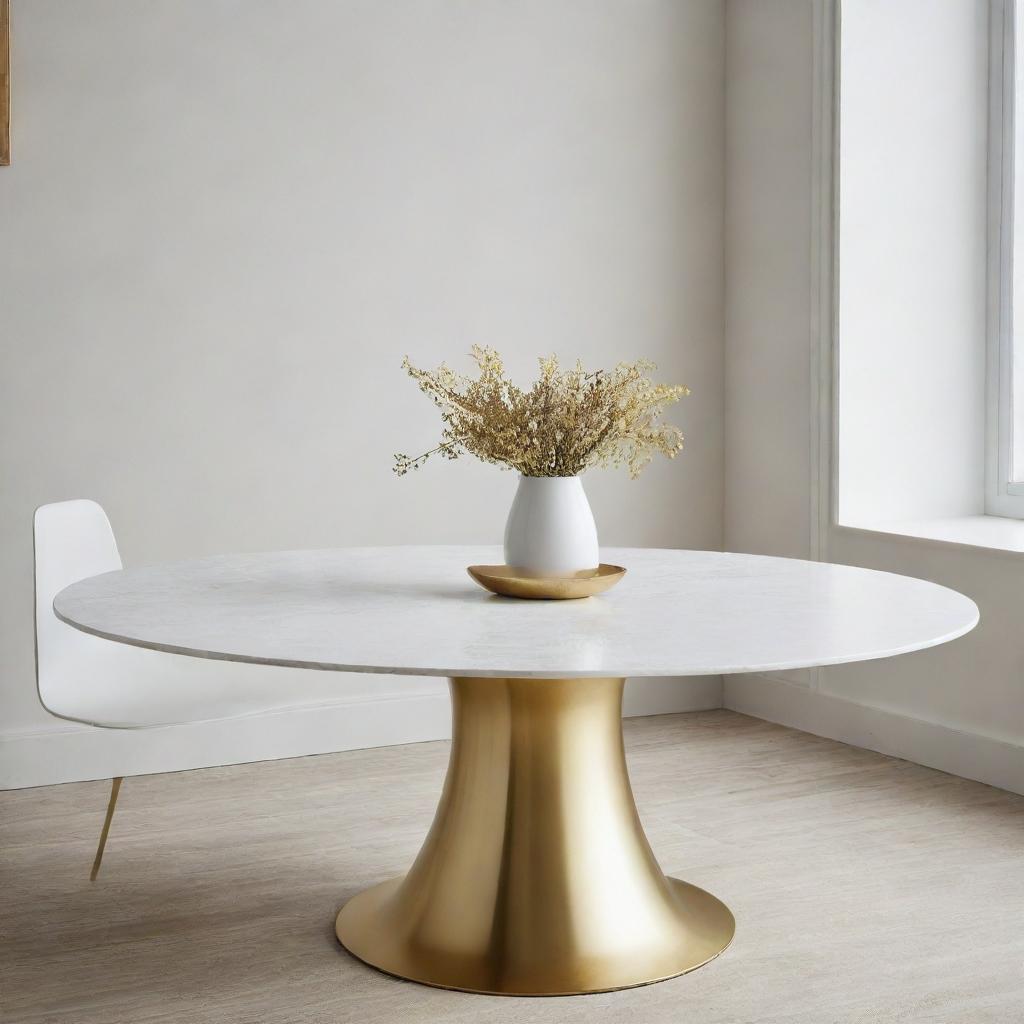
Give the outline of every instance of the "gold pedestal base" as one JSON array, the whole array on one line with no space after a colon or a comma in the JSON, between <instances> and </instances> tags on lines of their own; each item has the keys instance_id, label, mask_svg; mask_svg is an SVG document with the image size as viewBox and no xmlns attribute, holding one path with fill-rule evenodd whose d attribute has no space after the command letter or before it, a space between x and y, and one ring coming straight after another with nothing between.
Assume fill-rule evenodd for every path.
<instances>
[{"instance_id":1,"label":"gold pedestal base","mask_svg":"<svg viewBox=\"0 0 1024 1024\"><path fill-rule=\"evenodd\" d=\"M409 874L362 892L344 905L335 922L338 939L354 956L390 974L430 985L490 994L559 995L614 990L663 980L702 966L725 949L734 935L734 918L726 906L705 891L663 875L643 834L628 779L621 734L622 679L515 679L453 678L453 742L447 778L432 828Z\"/></svg>"}]
</instances>

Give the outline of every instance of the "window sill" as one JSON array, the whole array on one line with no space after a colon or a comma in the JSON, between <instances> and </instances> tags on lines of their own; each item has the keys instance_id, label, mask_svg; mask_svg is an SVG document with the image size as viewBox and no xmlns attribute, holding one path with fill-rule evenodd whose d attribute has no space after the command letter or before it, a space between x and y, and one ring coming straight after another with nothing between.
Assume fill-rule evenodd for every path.
<instances>
[{"instance_id":1,"label":"window sill","mask_svg":"<svg viewBox=\"0 0 1024 1024\"><path fill-rule=\"evenodd\" d=\"M907 537L946 544L997 551L1024 553L1024 520L987 515L972 515L959 517L868 523L838 523L839 528Z\"/></svg>"}]
</instances>

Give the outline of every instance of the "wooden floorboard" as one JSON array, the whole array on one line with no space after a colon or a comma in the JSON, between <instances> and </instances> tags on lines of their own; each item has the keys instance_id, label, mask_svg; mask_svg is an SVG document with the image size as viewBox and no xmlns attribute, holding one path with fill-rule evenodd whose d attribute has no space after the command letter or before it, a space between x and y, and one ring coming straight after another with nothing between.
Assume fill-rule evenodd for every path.
<instances>
[{"instance_id":1,"label":"wooden floorboard","mask_svg":"<svg viewBox=\"0 0 1024 1024\"><path fill-rule=\"evenodd\" d=\"M625 724L631 771L642 817L663 868L724 898L738 917L737 940L721 958L688 976L627 992L559 999L482 997L431 989L387 978L347 956L333 940L333 918L340 904L360 889L406 869L432 817L446 763L447 743L429 743L125 780L100 879L91 885L87 877L110 787L102 782L0 793L0 1019L6 1024L158 1024L323 1022L637 1024L1020 1024L1024 1019L1024 797L724 711L628 720Z\"/></svg>"}]
</instances>

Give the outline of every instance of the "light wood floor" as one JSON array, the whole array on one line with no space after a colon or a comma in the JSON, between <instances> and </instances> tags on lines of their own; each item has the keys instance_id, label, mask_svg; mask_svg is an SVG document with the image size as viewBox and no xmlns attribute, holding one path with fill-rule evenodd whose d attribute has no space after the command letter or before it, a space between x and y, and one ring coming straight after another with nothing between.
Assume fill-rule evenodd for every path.
<instances>
[{"instance_id":1,"label":"light wood floor","mask_svg":"<svg viewBox=\"0 0 1024 1024\"><path fill-rule=\"evenodd\" d=\"M90 886L87 874L108 791L105 783L86 783L0 794L0 1021L71 1024L374 1022L713 1024L1019 1024L1024 1018L1024 798L923 768L723 711L628 721L626 732L637 802L662 867L714 892L730 904L739 922L735 943L719 960L685 977L627 992L561 999L480 997L431 989L385 977L351 959L333 940L332 921L340 904L361 888L404 870L417 849L434 810L448 750L445 742L377 749L280 762L126 780L100 880Z\"/></svg>"}]
</instances>

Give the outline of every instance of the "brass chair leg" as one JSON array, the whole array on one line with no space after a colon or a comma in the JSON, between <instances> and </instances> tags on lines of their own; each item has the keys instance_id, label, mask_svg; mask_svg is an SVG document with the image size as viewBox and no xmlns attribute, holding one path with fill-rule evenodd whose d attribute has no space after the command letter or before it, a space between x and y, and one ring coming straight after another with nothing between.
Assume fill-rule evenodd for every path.
<instances>
[{"instance_id":1,"label":"brass chair leg","mask_svg":"<svg viewBox=\"0 0 1024 1024\"><path fill-rule=\"evenodd\" d=\"M101 832L97 849L90 875L90 882L95 881L100 869L104 851L114 813L117 800L123 777L116 777L112 779L111 792L104 822Z\"/></svg>"}]
</instances>

